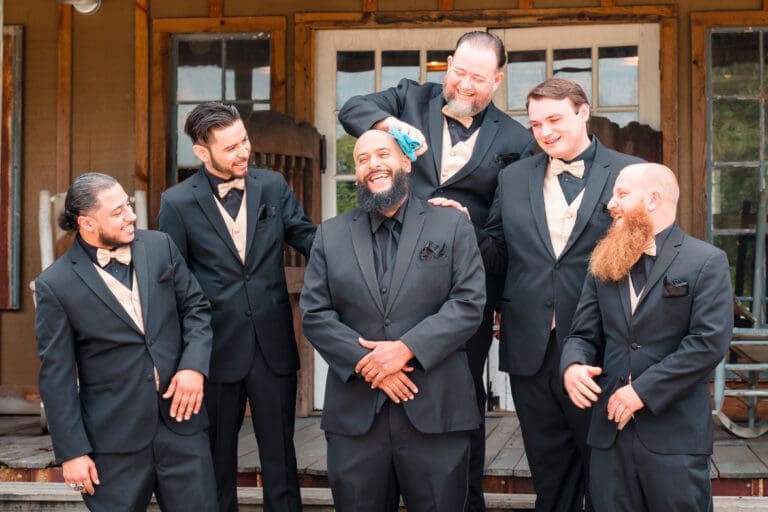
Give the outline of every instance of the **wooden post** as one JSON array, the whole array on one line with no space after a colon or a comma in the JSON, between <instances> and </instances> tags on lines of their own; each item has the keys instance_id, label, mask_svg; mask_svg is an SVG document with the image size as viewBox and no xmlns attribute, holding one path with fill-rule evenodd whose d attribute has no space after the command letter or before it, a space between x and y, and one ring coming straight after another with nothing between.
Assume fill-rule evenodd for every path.
<instances>
[{"instance_id":1,"label":"wooden post","mask_svg":"<svg viewBox=\"0 0 768 512\"><path fill-rule=\"evenodd\" d=\"M149 93L148 87L149 71L149 19L148 14L149 0L135 0L135 21L134 25L135 57L135 159L134 186L136 190L147 191L149 178L149 133L148 129Z\"/></svg>"},{"instance_id":2,"label":"wooden post","mask_svg":"<svg viewBox=\"0 0 768 512\"><path fill-rule=\"evenodd\" d=\"M375 12L378 8L378 4L377 0L363 0L363 4L362 8L363 12Z\"/></svg>"},{"instance_id":3,"label":"wooden post","mask_svg":"<svg viewBox=\"0 0 768 512\"><path fill-rule=\"evenodd\" d=\"M453 4L454 4L453 0L439 0L438 9L442 11L448 11L453 10L454 6Z\"/></svg>"},{"instance_id":4,"label":"wooden post","mask_svg":"<svg viewBox=\"0 0 768 512\"><path fill-rule=\"evenodd\" d=\"M223 17L223 0L209 0L209 8L208 17Z\"/></svg>"},{"instance_id":5,"label":"wooden post","mask_svg":"<svg viewBox=\"0 0 768 512\"><path fill-rule=\"evenodd\" d=\"M523 9L532 9L533 7L533 0L519 0L518 4L518 8Z\"/></svg>"},{"instance_id":6,"label":"wooden post","mask_svg":"<svg viewBox=\"0 0 768 512\"><path fill-rule=\"evenodd\" d=\"M62 192L68 190L71 178L71 120L72 98L72 7L68 5L58 4L57 60L57 70L56 143L56 192Z\"/></svg>"}]
</instances>

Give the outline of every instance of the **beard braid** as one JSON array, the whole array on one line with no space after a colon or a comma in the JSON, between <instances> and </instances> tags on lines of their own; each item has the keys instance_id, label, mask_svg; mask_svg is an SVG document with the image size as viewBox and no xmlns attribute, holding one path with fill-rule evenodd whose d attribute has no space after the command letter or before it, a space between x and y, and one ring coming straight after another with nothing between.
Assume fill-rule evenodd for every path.
<instances>
[{"instance_id":1,"label":"beard braid","mask_svg":"<svg viewBox=\"0 0 768 512\"><path fill-rule=\"evenodd\" d=\"M605 236L596 246L590 258L589 271L604 283L610 281L618 282L627 275L632 267L640 258L653 236L653 228L649 217L642 203L633 209L624 212L623 221L617 225L616 219Z\"/></svg>"}]
</instances>

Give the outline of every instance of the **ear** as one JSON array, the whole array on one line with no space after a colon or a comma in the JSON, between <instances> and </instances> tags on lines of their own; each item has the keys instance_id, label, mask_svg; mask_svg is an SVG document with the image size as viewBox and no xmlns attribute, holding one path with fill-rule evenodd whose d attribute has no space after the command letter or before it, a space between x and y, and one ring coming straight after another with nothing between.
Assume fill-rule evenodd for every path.
<instances>
[{"instance_id":1,"label":"ear","mask_svg":"<svg viewBox=\"0 0 768 512\"><path fill-rule=\"evenodd\" d=\"M452 64L452 60L453 60L451 55L450 54L447 58L447 68L450 68Z\"/></svg>"},{"instance_id":2,"label":"ear","mask_svg":"<svg viewBox=\"0 0 768 512\"><path fill-rule=\"evenodd\" d=\"M504 77L504 72L500 71L496 73L496 74L493 85L493 92L495 92L501 83Z\"/></svg>"},{"instance_id":3,"label":"ear","mask_svg":"<svg viewBox=\"0 0 768 512\"><path fill-rule=\"evenodd\" d=\"M208 148L202 145L194 144L192 148L193 152L197 158L201 160L203 163L208 164L210 160L210 154Z\"/></svg>"},{"instance_id":4,"label":"ear","mask_svg":"<svg viewBox=\"0 0 768 512\"><path fill-rule=\"evenodd\" d=\"M411 167L412 162L411 161L407 156L403 154L402 159L402 168L406 173L410 173L411 171L412 165Z\"/></svg>"},{"instance_id":5,"label":"ear","mask_svg":"<svg viewBox=\"0 0 768 512\"><path fill-rule=\"evenodd\" d=\"M579 115L583 118L586 123L587 118L588 119L589 119L590 113L590 107L589 105L585 103L580 106L578 110Z\"/></svg>"},{"instance_id":6,"label":"ear","mask_svg":"<svg viewBox=\"0 0 768 512\"><path fill-rule=\"evenodd\" d=\"M90 217L83 215L77 216L77 222L79 231L88 233L92 233L97 231L96 221Z\"/></svg>"},{"instance_id":7,"label":"ear","mask_svg":"<svg viewBox=\"0 0 768 512\"><path fill-rule=\"evenodd\" d=\"M655 210L660 206L661 202L661 194L657 191L652 191L647 201L646 207L649 212L653 212Z\"/></svg>"}]
</instances>

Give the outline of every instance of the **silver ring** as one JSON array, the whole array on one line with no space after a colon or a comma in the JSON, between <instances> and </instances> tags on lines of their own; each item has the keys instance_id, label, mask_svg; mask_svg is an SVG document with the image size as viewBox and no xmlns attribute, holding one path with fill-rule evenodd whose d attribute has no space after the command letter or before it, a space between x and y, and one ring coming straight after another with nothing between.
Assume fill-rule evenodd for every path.
<instances>
[{"instance_id":1,"label":"silver ring","mask_svg":"<svg viewBox=\"0 0 768 512\"><path fill-rule=\"evenodd\" d=\"M75 485L73 489L78 492L82 492L85 488L85 486L83 483L79 483Z\"/></svg>"},{"instance_id":2,"label":"silver ring","mask_svg":"<svg viewBox=\"0 0 768 512\"><path fill-rule=\"evenodd\" d=\"M73 482L74 483L69 483L68 485L71 489L75 489L76 488L76 484Z\"/></svg>"}]
</instances>

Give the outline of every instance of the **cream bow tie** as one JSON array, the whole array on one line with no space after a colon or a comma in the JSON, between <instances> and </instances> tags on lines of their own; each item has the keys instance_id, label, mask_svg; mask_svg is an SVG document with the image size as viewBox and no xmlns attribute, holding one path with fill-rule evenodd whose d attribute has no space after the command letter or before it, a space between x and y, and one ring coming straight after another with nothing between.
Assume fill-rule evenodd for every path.
<instances>
[{"instance_id":1,"label":"cream bow tie","mask_svg":"<svg viewBox=\"0 0 768 512\"><path fill-rule=\"evenodd\" d=\"M654 257L656 256L656 247L655 240L654 238L644 250L643 253L649 256Z\"/></svg>"},{"instance_id":2,"label":"cream bow tie","mask_svg":"<svg viewBox=\"0 0 768 512\"><path fill-rule=\"evenodd\" d=\"M245 190L245 182L244 178L236 178L217 185L218 190L218 194L220 198L224 198L228 194L231 189Z\"/></svg>"},{"instance_id":3,"label":"cream bow tie","mask_svg":"<svg viewBox=\"0 0 768 512\"><path fill-rule=\"evenodd\" d=\"M117 248L113 250L101 249L102 248L97 249L97 261L99 265L103 267L109 263L111 259L116 259L120 264L129 265L131 261L131 250L130 246L126 245Z\"/></svg>"},{"instance_id":4,"label":"cream bow tie","mask_svg":"<svg viewBox=\"0 0 768 512\"><path fill-rule=\"evenodd\" d=\"M580 160L567 164L559 159L553 158L550 162L550 170L556 177L564 172L568 172L577 178L582 179L584 175L584 162Z\"/></svg>"}]
</instances>

